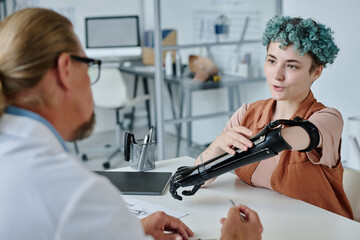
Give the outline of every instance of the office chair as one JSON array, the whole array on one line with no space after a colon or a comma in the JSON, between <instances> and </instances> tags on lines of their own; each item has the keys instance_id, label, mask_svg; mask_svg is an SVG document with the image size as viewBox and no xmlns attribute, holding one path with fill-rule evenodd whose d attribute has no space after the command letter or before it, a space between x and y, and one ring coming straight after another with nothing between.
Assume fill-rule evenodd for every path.
<instances>
[{"instance_id":1,"label":"office chair","mask_svg":"<svg viewBox=\"0 0 360 240\"><path fill-rule=\"evenodd\" d=\"M343 183L345 192L350 202L353 212L354 216L354 220L360 222L360 190L359 192L360 186L360 171L355 170L347 168L344 168Z\"/></svg>"},{"instance_id":2,"label":"office chair","mask_svg":"<svg viewBox=\"0 0 360 240\"><path fill-rule=\"evenodd\" d=\"M122 151L123 147L121 140L122 123L121 114L121 110L128 108L132 108L141 102L149 99L149 95L144 95L130 99L128 98L127 93L127 88L124 80L120 71L116 68L105 67L102 68L100 77L99 81L92 86L92 90L94 105L99 108L110 110L115 110L116 114L116 120L115 139L116 146L115 150L111 153L107 159L103 164L103 167L107 169L110 168L110 162L112 158ZM85 152L82 156L82 160L87 160L87 155ZM78 154L79 152L78 147L75 142L75 148ZM134 119L131 119L131 126L132 124Z\"/></svg>"}]
</instances>

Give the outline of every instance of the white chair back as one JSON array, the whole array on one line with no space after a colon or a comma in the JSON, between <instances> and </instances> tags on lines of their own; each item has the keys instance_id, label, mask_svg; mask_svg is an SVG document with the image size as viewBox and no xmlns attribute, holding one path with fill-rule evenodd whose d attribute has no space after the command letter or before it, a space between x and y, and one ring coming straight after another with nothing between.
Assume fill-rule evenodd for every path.
<instances>
[{"instance_id":1,"label":"white chair back","mask_svg":"<svg viewBox=\"0 0 360 240\"><path fill-rule=\"evenodd\" d=\"M360 171L352 170L354 169L344 168L344 170L343 183L345 192L350 202L353 211L354 217L356 221L360 222Z\"/></svg>"},{"instance_id":2,"label":"white chair back","mask_svg":"<svg viewBox=\"0 0 360 240\"><path fill-rule=\"evenodd\" d=\"M117 68L103 68L101 70L100 77L99 81L92 86L92 90L94 102L95 106L103 108L107 108L112 109L125 107L129 102L127 95L127 88L121 73Z\"/></svg>"}]
</instances>

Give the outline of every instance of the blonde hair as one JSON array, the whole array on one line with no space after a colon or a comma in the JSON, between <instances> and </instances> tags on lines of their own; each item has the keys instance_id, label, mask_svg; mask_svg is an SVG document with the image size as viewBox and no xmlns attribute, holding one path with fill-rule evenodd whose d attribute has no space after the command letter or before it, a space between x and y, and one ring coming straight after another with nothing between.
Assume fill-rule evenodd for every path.
<instances>
[{"instance_id":1,"label":"blonde hair","mask_svg":"<svg viewBox=\"0 0 360 240\"><path fill-rule=\"evenodd\" d=\"M71 23L67 18L51 10L39 8L29 8L14 13L0 22L0 117L4 109L7 105L16 103L15 98L18 93L25 91L34 87L38 84L46 72L56 66L58 57L63 52L67 52L71 54L75 54L79 52L80 47ZM35 96L25 99L22 99L22 103L27 102L30 104L35 101L38 102L41 96Z\"/></svg>"}]
</instances>

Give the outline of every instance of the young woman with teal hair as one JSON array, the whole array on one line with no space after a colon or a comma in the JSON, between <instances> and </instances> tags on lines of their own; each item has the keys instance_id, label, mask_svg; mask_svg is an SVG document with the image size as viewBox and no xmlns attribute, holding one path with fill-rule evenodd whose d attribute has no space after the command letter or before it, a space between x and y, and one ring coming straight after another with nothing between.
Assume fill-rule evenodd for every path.
<instances>
[{"instance_id":1,"label":"young woman with teal hair","mask_svg":"<svg viewBox=\"0 0 360 240\"><path fill-rule=\"evenodd\" d=\"M333 33L331 29L311 19L296 18L281 16L276 16L268 21L263 36L263 44L268 48L264 66L264 71L271 95L270 99L242 105L233 115L222 132L202 154L196 159L196 165L200 163L226 152L230 154L235 154L234 147L245 151L254 145L248 138L255 135L271 121L282 119L292 119L297 116L308 120L317 127L320 135L320 141L317 147L308 153L297 151L308 147L310 143L309 135L300 127L295 126L282 128L281 132L283 137L293 150L280 152L277 156L239 168L235 170L236 175L249 185L271 189L293 198L299 199L325 209L352 219L353 215L349 202L344 192L342 182L343 168L341 162L340 149L343 120L339 111L333 108L327 107L315 99L311 89L312 84L321 76L324 67L333 63L340 49L334 44ZM205 185L213 181L209 180Z\"/></svg>"}]
</instances>

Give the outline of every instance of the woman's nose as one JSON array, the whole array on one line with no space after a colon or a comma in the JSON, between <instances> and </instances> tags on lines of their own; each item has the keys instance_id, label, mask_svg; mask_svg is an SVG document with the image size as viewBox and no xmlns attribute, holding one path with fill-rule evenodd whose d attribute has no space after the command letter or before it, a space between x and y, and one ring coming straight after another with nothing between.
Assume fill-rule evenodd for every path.
<instances>
[{"instance_id":1,"label":"woman's nose","mask_svg":"<svg viewBox=\"0 0 360 240\"><path fill-rule=\"evenodd\" d=\"M282 67L281 66L277 66L276 68L275 66L274 73L274 79L282 81L283 79L284 81L284 71Z\"/></svg>"}]
</instances>

